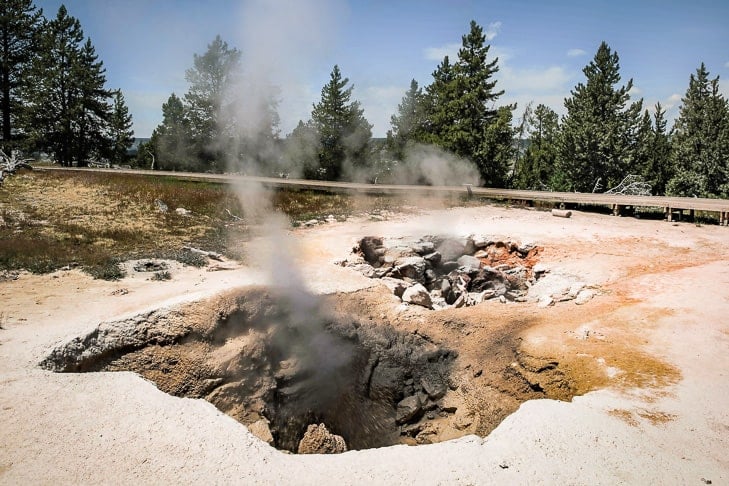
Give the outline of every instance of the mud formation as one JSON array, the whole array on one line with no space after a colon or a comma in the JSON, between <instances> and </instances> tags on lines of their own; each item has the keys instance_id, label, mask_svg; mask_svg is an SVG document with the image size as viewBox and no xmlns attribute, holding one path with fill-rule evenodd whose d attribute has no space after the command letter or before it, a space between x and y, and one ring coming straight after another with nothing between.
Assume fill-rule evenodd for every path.
<instances>
[{"instance_id":1,"label":"mud formation","mask_svg":"<svg viewBox=\"0 0 729 486\"><path fill-rule=\"evenodd\" d=\"M354 268L370 278L379 278L404 302L434 309L475 305L489 299L496 299L521 302L526 301L527 290L542 274L534 268L541 247L533 245L524 245L509 241L496 241L489 238L472 236L461 238L438 236L426 236L417 240L397 239L385 239L378 237L368 236L361 239L353 251L354 257L339 263Z\"/></svg>"},{"instance_id":2,"label":"mud formation","mask_svg":"<svg viewBox=\"0 0 729 486\"><path fill-rule=\"evenodd\" d=\"M45 369L68 372L132 370L156 383L159 388L173 395L206 399L253 430L258 436L279 448L294 452L337 452L396 444L424 429L426 421L451 416L456 410L448 404L447 394L457 387L451 380L451 372L456 353L426 340L417 334L399 331L390 326L327 314L318 298L301 293L293 293L278 289L255 287L206 302L152 312L122 321L103 323L87 334L55 348L41 364Z\"/></svg>"}]
</instances>

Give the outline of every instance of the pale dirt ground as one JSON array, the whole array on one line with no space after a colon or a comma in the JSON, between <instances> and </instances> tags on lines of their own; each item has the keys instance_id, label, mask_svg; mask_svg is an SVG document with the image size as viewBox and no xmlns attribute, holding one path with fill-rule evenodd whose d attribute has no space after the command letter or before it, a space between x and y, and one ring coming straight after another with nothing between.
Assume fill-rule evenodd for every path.
<instances>
[{"instance_id":1,"label":"pale dirt ground","mask_svg":"<svg viewBox=\"0 0 729 486\"><path fill-rule=\"evenodd\" d=\"M568 301L543 310L532 304L485 303L485 315L532 316L533 324L521 333L523 349L535 355L555 357L570 370L574 379L593 391L570 401L536 400L526 402L485 438L472 436L428 446L381 448L329 456L285 455L254 438L246 428L205 401L171 397L133 373L54 374L36 365L56 345L86 332L100 322L210 296L226 289L265 281L265 273L230 263L225 271L185 268L174 270L172 282L153 282L137 277L111 283L92 280L74 270L47 276L22 275L17 281L0 282L2 318L0 334L0 484L158 484L181 483L250 484L703 484L729 484L729 262L729 229L575 213L569 221L544 212L488 207L423 212L395 217L385 223L355 220L293 231L304 283L317 293L354 291L375 284L370 280L330 262L346 257L358 238L365 235L483 234L534 242L545 247L541 261L554 271L572 274L599 289L599 295L582 307ZM249 250L280 246L254 241Z\"/></svg>"}]
</instances>

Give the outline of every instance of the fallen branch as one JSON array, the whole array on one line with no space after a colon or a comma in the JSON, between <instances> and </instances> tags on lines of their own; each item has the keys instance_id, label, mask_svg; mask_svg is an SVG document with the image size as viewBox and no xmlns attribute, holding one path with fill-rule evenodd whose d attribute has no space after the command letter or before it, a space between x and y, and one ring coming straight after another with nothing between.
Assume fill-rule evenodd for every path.
<instances>
[{"instance_id":1,"label":"fallen branch","mask_svg":"<svg viewBox=\"0 0 729 486\"><path fill-rule=\"evenodd\" d=\"M225 210L230 217L237 221L243 221L243 218L240 217L233 214L232 214L230 210L226 208Z\"/></svg>"},{"instance_id":2,"label":"fallen branch","mask_svg":"<svg viewBox=\"0 0 729 486\"><path fill-rule=\"evenodd\" d=\"M551 212L553 216L558 217L566 218L570 218L572 214L571 211L560 209L552 209L552 211Z\"/></svg>"},{"instance_id":3,"label":"fallen branch","mask_svg":"<svg viewBox=\"0 0 729 486\"><path fill-rule=\"evenodd\" d=\"M219 261L223 261L223 256L216 252L208 251L188 246L185 246L181 249L205 256L213 260Z\"/></svg>"}]
</instances>

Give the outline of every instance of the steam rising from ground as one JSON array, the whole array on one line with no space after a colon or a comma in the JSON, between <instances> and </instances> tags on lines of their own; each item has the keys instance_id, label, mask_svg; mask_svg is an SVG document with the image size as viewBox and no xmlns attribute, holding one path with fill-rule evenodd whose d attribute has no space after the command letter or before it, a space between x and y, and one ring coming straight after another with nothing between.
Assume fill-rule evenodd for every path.
<instances>
[{"instance_id":1,"label":"steam rising from ground","mask_svg":"<svg viewBox=\"0 0 729 486\"><path fill-rule=\"evenodd\" d=\"M460 158L437 147L420 144L415 144L406 150L404 161L393 168L392 181L397 184L424 184L438 186L459 186L463 184L471 184L476 186L480 184L479 172L473 163L465 159Z\"/></svg>"}]
</instances>

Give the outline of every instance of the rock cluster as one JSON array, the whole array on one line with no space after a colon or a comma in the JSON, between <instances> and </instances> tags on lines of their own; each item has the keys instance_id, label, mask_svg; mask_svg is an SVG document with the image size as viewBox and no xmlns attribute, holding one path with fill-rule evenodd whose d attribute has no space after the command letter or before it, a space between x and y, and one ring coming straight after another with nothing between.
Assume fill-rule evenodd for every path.
<instances>
[{"instance_id":1,"label":"rock cluster","mask_svg":"<svg viewBox=\"0 0 729 486\"><path fill-rule=\"evenodd\" d=\"M342 263L358 270L367 277L380 279L404 302L432 309L471 306L496 297L502 301L524 301L529 287L540 274L532 270L540 248L534 245L523 245L509 241L495 241L489 238L472 236L460 238L436 236L428 236L412 241L368 236L361 239L353 251L358 257Z\"/></svg>"}]
</instances>

